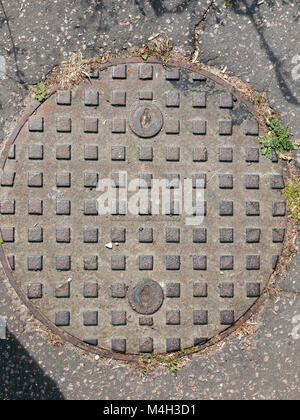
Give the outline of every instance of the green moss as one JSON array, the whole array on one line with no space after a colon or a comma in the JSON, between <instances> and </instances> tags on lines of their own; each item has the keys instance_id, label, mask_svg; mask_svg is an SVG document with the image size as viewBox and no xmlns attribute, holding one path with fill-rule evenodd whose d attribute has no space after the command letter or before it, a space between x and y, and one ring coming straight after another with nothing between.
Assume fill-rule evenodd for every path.
<instances>
[{"instance_id":1,"label":"green moss","mask_svg":"<svg viewBox=\"0 0 300 420\"><path fill-rule=\"evenodd\" d=\"M282 127L279 121L274 118L270 118L268 122L269 129L269 133L264 137L260 140L261 146L261 150L262 154L272 160L272 151L275 150L280 158L283 158L287 156L288 152L296 148L292 140L292 135L289 129Z\"/></svg>"},{"instance_id":2,"label":"green moss","mask_svg":"<svg viewBox=\"0 0 300 420\"><path fill-rule=\"evenodd\" d=\"M292 177L292 178L286 185L282 192L286 197L288 202L288 207L290 214L297 224L298 223L300 222L300 183L298 178L294 177Z\"/></svg>"}]
</instances>

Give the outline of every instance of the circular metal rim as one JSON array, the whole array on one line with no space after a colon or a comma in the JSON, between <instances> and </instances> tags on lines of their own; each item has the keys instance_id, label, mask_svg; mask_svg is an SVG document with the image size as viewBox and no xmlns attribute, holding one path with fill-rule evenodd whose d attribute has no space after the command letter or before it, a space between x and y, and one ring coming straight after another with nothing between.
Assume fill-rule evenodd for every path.
<instances>
[{"instance_id":1,"label":"circular metal rim","mask_svg":"<svg viewBox=\"0 0 300 420\"><path fill-rule=\"evenodd\" d=\"M48 328L56 335L64 341L73 345L84 351L98 355L102 357L130 362L137 362L141 356L138 354L124 354L111 351L98 347L87 344L71 334L59 328L28 300L21 288L17 279L10 268L4 250L2 243L0 246L0 261L8 279L21 301L28 309L32 315ZM219 84L225 89L237 97L238 100L244 104L258 121L261 119L260 114L255 104L248 99L235 87L229 82L225 80L213 73L205 69L200 68L198 64L194 64L184 61L169 59L167 65L167 67L176 67L199 74ZM273 274L273 272L268 280L266 285L260 296L246 312L231 326L218 335L211 338L205 343L179 352L176 357L194 354L219 343L229 336L238 329L255 314L267 299L267 295L265 292L268 287ZM4 169L10 148L14 143L23 127L34 112L43 104L35 99L33 104L25 113L18 122L6 141L0 157L0 171ZM166 68L166 65L159 57L149 57L146 61L139 57L135 57L116 58L103 64L99 64L98 69L100 72L115 65L135 63L141 63L160 64ZM59 86L54 86L49 90L49 94L46 100L59 90Z\"/></svg>"}]
</instances>

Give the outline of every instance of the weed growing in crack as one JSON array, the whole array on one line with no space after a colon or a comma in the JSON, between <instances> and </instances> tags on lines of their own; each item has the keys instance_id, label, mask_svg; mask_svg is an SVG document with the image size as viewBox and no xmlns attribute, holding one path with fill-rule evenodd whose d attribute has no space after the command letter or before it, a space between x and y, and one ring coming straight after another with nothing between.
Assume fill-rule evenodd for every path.
<instances>
[{"instance_id":1,"label":"weed growing in crack","mask_svg":"<svg viewBox=\"0 0 300 420\"><path fill-rule=\"evenodd\" d=\"M43 102L47 97L49 95L49 91L47 87L42 83L38 83L35 88L33 88L34 95L35 99L39 101L39 102Z\"/></svg>"},{"instance_id":2,"label":"weed growing in crack","mask_svg":"<svg viewBox=\"0 0 300 420\"><path fill-rule=\"evenodd\" d=\"M263 155L272 160L272 151L275 150L280 158L286 159L290 151L296 149L296 147L292 140L292 134L288 128L284 128L278 120L274 118L270 118L267 122L269 129L269 133L260 140L261 146L261 151Z\"/></svg>"},{"instance_id":3,"label":"weed growing in crack","mask_svg":"<svg viewBox=\"0 0 300 420\"><path fill-rule=\"evenodd\" d=\"M300 223L300 183L298 178L294 176L295 177L292 177L290 181L286 183L285 187L282 192L284 194L288 201L288 206L291 217L293 218L296 223Z\"/></svg>"}]
</instances>

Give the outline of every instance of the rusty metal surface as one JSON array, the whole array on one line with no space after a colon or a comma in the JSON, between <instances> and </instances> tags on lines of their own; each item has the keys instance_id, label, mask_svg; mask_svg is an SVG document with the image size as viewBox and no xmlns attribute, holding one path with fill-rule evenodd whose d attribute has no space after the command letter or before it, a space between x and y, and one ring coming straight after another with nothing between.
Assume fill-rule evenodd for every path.
<instances>
[{"instance_id":1,"label":"rusty metal surface","mask_svg":"<svg viewBox=\"0 0 300 420\"><path fill-rule=\"evenodd\" d=\"M71 92L55 92L30 118L30 112L15 131L2 155L3 171L1 178L1 229L2 239L1 260L12 283L37 317L75 344L85 347L84 341L95 345L92 351L127 353L174 351L200 344L226 330L247 313L261 294L275 266L285 235L285 204L279 190L283 187L281 174L282 168L274 155L273 163L259 154L258 128L251 105L241 103L239 94L215 77L206 73L200 77L195 67L183 64L168 70L156 62L144 64L132 59L110 65L102 66L99 79L83 82ZM175 207L166 215L153 215L150 208L137 215L123 214L120 198L109 216L100 215L95 204L100 192L95 188L100 178L112 178L120 193L123 181L114 174L126 170L129 180L137 178L144 182L143 187L151 190L153 180L176 176L180 179L190 178L204 187L205 215L201 226L186 225L184 216L176 214ZM112 250L104 245L113 242Z\"/></svg>"}]
</instances>

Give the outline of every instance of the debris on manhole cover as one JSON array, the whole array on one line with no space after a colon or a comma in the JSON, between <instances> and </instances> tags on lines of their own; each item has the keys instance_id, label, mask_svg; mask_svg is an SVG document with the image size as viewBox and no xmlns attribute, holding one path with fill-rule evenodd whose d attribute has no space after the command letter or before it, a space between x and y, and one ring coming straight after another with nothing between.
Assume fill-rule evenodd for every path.
<instances>
[{"instance_id":1,"label":"debris on manhole cover","mask_svg":"<svg viewBox=\"0 0 300 420\"><path fill-rule=\"evenodd\" d=\"M272 161L261 155L258 138L259 126L252 109L238 92L220 79L191 65L177 62L177 67L166 68L157 60L145 63L137 59L125 59L99 68L99 76L82 82L72 90L56 91L27 118L7 143L2 156L1 197L1 261L12 284L36 316L53 330L77 345L91 344L100 354L117 354L161 353L181 350L201 344L225 331L246 314L262 293L275 267L285 237L286 205L280 191L284 186L281 166L275 154Z\"/></svg>"}]
</instances>

